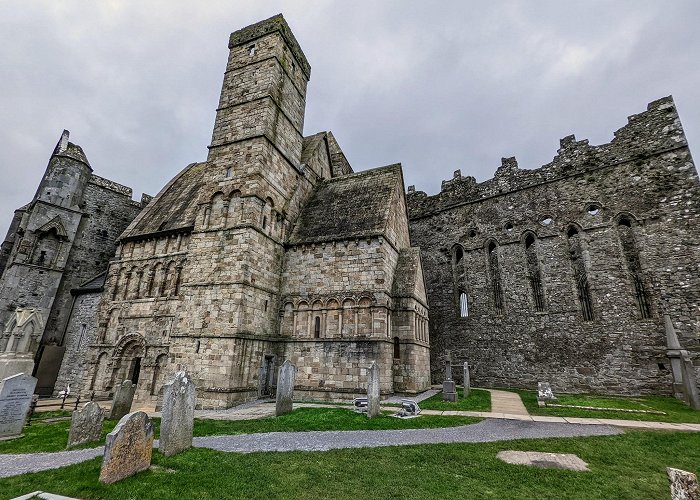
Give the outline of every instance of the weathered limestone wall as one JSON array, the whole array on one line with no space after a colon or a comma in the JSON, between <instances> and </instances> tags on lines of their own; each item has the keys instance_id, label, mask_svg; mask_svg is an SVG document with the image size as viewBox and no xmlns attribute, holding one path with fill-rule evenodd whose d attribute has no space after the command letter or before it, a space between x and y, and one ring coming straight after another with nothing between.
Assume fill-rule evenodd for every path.
<instances>
[{"instance_id":1,"label":"weathered limestone wall","mask_svg":"<svg viewBox=\"0 0 700 500\"><path fill-rule=\"evenodd\" d=\"M443 182L443 191L432 198L410 189L408 194L412 242L421 246L431 310L432 362L433 383L440 380L445 353L451 351L453 362L469 361L476 385L532 387L540 380L550 381L555 390L612 393L670 393L671 381L666 358L662 311L670 313L687 349L697 348L700 328L700 276L697 265L700 260L699 182L672 99L668 98L651 103L646 112L631 117L609 145L591 146L572 137L564 138L553 162L537 170L519 170L514 160L506 158L493 179L480 184L457 173L454 180ZM586 275L588 306L581 299L581 269ZM460 293L467 294L468 317L460 310ZM586 320L584 308L589 307L592 319Z\"/></svg>"}]
</instances>

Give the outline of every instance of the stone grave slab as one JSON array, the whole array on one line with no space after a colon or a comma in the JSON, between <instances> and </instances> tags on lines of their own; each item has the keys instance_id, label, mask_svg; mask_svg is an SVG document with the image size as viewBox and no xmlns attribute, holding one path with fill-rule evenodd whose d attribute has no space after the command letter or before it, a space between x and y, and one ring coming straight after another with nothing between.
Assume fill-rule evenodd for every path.
<instances>
[{"instance_id":1,"label":"stone grave slab","mask_svg":"<svg viewBox=\"0 0 700 500\"><path fill-rule=\"evenodd\" d=\"M294 386L296 375L296 367L287 359L280 367L278 373L276 400L276 416L284 415L293 411L293 398Z\"/></svg>"},{"instance_id":2,"label":"stone grave slab","mask_svg":"<svg viewBox=\"0 0 700 500\"><path fill-rule=\"evenodd\" d=\"M468 362L464 362L463 369L463 383L464 393L463 395L465 398L469 396L470 392L470 375L469 366Z\"/></svg>"},{"instance_id":3,"label":"stone grave slab","mask_svg":"<svg viewBox=\"0 0 700 500\"><path fill-rule=\"evenodd\" d=\"M13 438L21 435L37 382L37 378L21 373L3 379L0 383L0 440Z\"/></svg>"},{"instance_id":4,"label":"stone grave slab","mask_svg":"<svg viewBox=\"0 0 700 500\"><path fill-rule=\"evenodd\" d=\"M571 470L578 471L589 471L587 463L574 454L547 453L543 452L506 450L498 453L497 458L507 463L532 466L542 468L550 468Z\"/></svg>"},{"instance_id":5,"label":"stone grave slab","mask_svg":"<svg viewBox=\"0 0 700 500\"><path fill-rule=\"evenodd\" d=\"M367 400L368 398L367 413L368 419L380 415L380 379L379 368L375 362L373 362L369 370L368 377Z\"/></svg>"},{"instance_id":6,"label":"stone grave slab","mask_svg":"<svg viewBox=\"0 0 700 500\"><path fill-rule=\"evenodd\" d=\"M100 472L99 481L106 484L113 483L133 475L150 467L154 435L152 422L145 412L138 411L124 415L112 432L107 435L103 460Z\"/></svg>"},{"instance_id":7,"label":"stone grave slab","mask_svg":"<svg viewBox=\"0 0 700 500\"><path fill-rule=\"evenodd\" d=\"M185 371L178 371L170 383L164 385L163 400L161 412L161 420L159 450L166 456L171 456L192 447L194 414L196 399L196 388L191 379Z\"/></svg>"},{"instance_id":8,"label":"stone grave slab","mask_svg":"<svg viewBox=\"0 0 700 500\"><path fill-rule=\"evenodd\" d=\"M68 448L100 440L104 418L104 411L93 401L87 403L79 410L72 411L71 424L67 446Z\"/></svg>"},{"instance_id":9,"label":"stone grave slab","mask_svg":"<svg viewBox=\"0 0 700 500\"><path fill-rule=\"evenodd\" d=\"M667 475L669 480L672 500L700 500L700 489L698 484L698 480L696 475L690 472L668 467L667 470Z\"/></svg>"},{"instance_id":10,"label":"stone grave slab","mask_svg":"<svg viewBox=\"0 0 700 500\"><path fill-rule=\"evenodd\" d=\"M456 383L452 380L445 380L443 383L443 401L453 402L457 402Z\"/></svg>"},{"instance_id":11,"label":"stone grave slab","mask_svg":"<svg viewBox=\"0 0 700 500\"><path fill-rule=\"evenodd\" d=\"M551 402L558 401L554 394L549 383L547 382L538 382L538 406L544 406L547 402Z\"/></svg>"},{"instance_id":12,"label":"stone grave slab","mask_svg":"<svg viewBox=\"0 0 700 500\"><path fill-rule=\"evenodd\" d=\"M130 380L124 380L116 389L113 397L112 406L109 418L113 420L121 419L122 417L130 412L133 401L136 385Z\"/></svg>"}]
</instances>

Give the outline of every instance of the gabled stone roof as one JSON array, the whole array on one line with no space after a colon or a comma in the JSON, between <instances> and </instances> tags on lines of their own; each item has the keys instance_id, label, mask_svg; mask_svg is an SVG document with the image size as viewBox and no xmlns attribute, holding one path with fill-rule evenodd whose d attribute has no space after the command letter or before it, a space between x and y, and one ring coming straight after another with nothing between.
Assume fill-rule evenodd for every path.
<instances>
[{"instance_id":1,"label":"gabled stone roof","mask_svg":"<svg viewBox=\"0 0 700 500\"><path fill-rule=\"evenodd\" d=\"M422 289L422 271L420 253L420 249L416 247L405 248L400 250L394 276L394 281L392 287L392 296L397 297L414 297L420 294L421 290L416 290L417 286Z\"/></svg>"},{"instance_id":2,"label":"gabled stone roof","mask_svg":"<svg viewBox=\"0 0 700 500\"><path fill-rule=\"evenodd\" d=\"M339 241L385 234L394 191L402 182L401 164L396 164L330 179L319 183L310 199L304 207L290 238L290 244L313 243L327 241Z\"/></svg>"},{"instance_id":3,"label":"gabled stone roof","mask_svg":"<svg viewBox=\"0 0 700 500\"><path fill-rule=\"evenodd\" d=\"M180 229L190 229L194 226L197 208L198 191L203 184L207 163L193 163L187 167L168 184L161 191L148 205L130 225L121 236L119 240L128 240L142 236L160 233L165 233Z\"/></svg>"},{"instance_id":4,"label":"gabled stone roof","mask_svg":"<svg viewBox=\"0 0 700 500\"><path fill-rule=\"evenodd\" d=\"M319 132L319 133L309 136L303 138L302 150L301 159L301 163L307 163L312 158L314 153L323 142L326 132Z\"/></svg>"}]
</instances>

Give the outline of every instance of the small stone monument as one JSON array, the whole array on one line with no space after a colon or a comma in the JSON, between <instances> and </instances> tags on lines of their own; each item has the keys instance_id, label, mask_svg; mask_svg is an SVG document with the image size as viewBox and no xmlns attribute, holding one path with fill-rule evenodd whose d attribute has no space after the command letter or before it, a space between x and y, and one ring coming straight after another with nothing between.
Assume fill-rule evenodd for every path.
<instances>
[{"instance_id":1,"label":"small stone monument","mask_svg":"<svg viewBox=\"0 0 700 500\"><path fill-rule=\"evenodd\" d=\"M538 406L542 407L546 405L547 402L551 402L558 401L554 394L549 383L547 382L538 382Z\"/></svg>"},{"instance_id":2,"label":"small stone monument","mask_svg":"<svg viewBox=\"0 0 700 500\"><path fill-rule=\"evenodd\" d=\"M195 402L196 402L196 389L191 379L185 371L178 371L173 380L164 386L160 434L159 451L166 456L171 456L181 452L192 446Z\"/></svg>"},{"instance_id":3,"label":"small stone monument","mask_svg":"<svg viewBox=\"0 0 700 500\"><path fill-rule=\"evenodd\" d=\"M443 383L443 401L455 402L457 401L456 384L452 379L451 359L447 359L445 362L445 380Z\"/></svg>"},{"instance_id":4,"label":"small stone monument","mask_svg":"<svg viewBox=\"0 0 700 500\"><path fill-rule=\"evenodd\" d=\"M97 404L91 401L85 404L82 409L73 411L72 415L67 447L68 448L100 440L104 415L102 408Z\"/></svg>"},{"instance_id":5,"label":"small stone monument","mask_svg":"<svg viewBox=\"0 0 700 500\"><path fill-rule=\"evenodd\" d=\"M368 408L367 413L368 419L380 415L380 380L379 368L375 362L373 362L369 370L368 378L367 397L368 401L367 408Z\"/></svg>"},{"instance_id":6,"label":"small stone monument","mask_svg":"<svg viewBox=\"0 0 700 500\"><path fill-rule=\"evenodd\" d=\"M464 392L463 395L465 398L469 396L470 392L470 376L469 365L465 360L463 369L464 371L463 388Z\"/></svg>"},{"instance_id":7,"label":"small stone monument","mask_svg":"<svg viewBox=\"0 0 700 500\"><path fill-rule=\"evenodd\" d=\"M125 380L122 384L118 385L115 391L112 402L112 406L109 418L113 420L121 419L125 415L130 412L133 401L136 385L130 380Z\"/></svg>"},{"instance_id":8,"label":"small stone monument","mask_svg":"<svg viewBox=\"0 0 700 500\"><path fill-rule=\"evenodd\" d=\"M113 483L133 475L150 467L154 435L152 422L145 412L137 411L123 416L112 432L107 435L103 460L100 472L99 481L106 484Z\"/></svg>"},{"instance_id":9,"label":"small stone monument","mask_svg":"<svg viewBox=\"0 0 700 500\"><path fill-rule=\"evenodd\" d=\"M667 473L669 480L672 500L700 500L700 489L698 483L697 476L692 473L677 469L668 467L667 469Z\"/></svg>"},{"instance_id":10,"label":"small stone monument","mask_svg":"<svg viewBox=\"0 0 700 500\"><path fill-rule=\"evenodd\" d=\"M21 436L23 428L32 399L37 379L29 375L20 373L3 379L0 383L0 440L13 438Z\"/></svg>"},{"instance_id":11,"label":"small stone monument","mask_svg":"<svg viewBox=\"0 0 700 500\"><path fill-rule=\"evenodd\" d=\"M296 367L287 359L280 367L278 371L278 375L276 397L276 416L284 415L293 411L293 395L296 372Z\"/></svg>"},{"instance_id":12,"label":"small stone monument","mask_svg":"<svg viewBox=\"0 0 700 500\"><path fill-rule=\"evenodd\" d=\"M667 340L667 356L670 361L673 380L673 390L675 396L686 401L693 409L700 410L700 397L698 393L694 367L690 358L688 351L683 349L679 341L671 320L669 314L664 314L665 329Z\"/></svg>"}]
</instances>

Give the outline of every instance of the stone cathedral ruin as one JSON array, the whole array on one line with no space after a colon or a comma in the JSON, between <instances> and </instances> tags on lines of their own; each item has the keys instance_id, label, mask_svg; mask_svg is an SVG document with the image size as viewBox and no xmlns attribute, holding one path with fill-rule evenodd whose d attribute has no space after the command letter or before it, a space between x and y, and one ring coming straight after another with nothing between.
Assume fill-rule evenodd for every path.
<instances>
[{"instance_id":1,"label":"stone cathedral ruin","mask_svg":"<svg viewBox=\"0 0 700 500\"><path fill-rule=\"evenodd\" d=\"M672 98L656 100L617 131L611 143L598 146L566 136L552 162L532 171L519 168L515 158L504 158L493 179L480 183L457 172L434 197L404 186L401 164L354 172L331 131L303 136L305 101L311 66L281 14L231 34L230 51L207 160L186 166L155 196L133 201L131 189L95 175L85 153L63 132L32 202L17 210L0 252L0 378L21 371L37 375L39 393L48 395L70 384L76 392L108 396L125 378L135 382L137 407L158 406L162 384L173 374L187 368L200 389L199 405L225 408L237 402L275 393L277 368L288 359L298 368L294 388L303 397L347 399L365 390L372 361L380 368L380 393L416 393L441 380L445 360L470 363L473 383L484 386L535 387L538 380L551 380L558 391L673 394L663 315L671 316L682 346L698 358L700 323L700 184Z\"/></svg>"}]
</instances>

